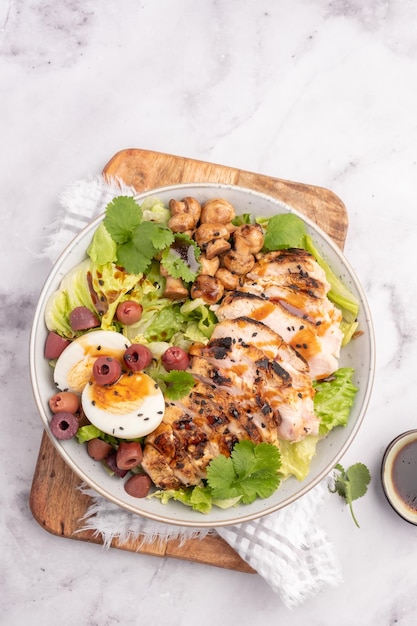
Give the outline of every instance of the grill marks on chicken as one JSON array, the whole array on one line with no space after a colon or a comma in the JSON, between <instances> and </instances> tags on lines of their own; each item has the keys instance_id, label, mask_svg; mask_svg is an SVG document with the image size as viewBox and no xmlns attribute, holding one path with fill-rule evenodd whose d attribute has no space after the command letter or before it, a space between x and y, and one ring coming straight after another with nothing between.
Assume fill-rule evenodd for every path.
<instances>
[{"instance_id":1,"label":"grill marks on chicken","mask_svg":"<svg viewBox=\"0 0 417 626\"><path fill-rule=\"evenodd\" d=\"M323 272L311 255L301 249L268 253L260 259L242 282L241 292L228 292L216 311L219 321L207 346L194 344L190 351L190 371L197 382L191 392L180 400L167 404L163 421L146 439L142 465L155 484L162 489L175 489L183 486L199 484L206 476L207 466L211 459L221 454L228 456L238 440L249 439L256 443L267 442L279 446L280 440L299 441L309 434L318 435L319 421L314 412L314 391L311 380L331 374L336 369L341 343L340 314L326 297L330 287Z\"/></svg>"},{"instance_id":2,"label":"grill marks on chicken","mask_svg":"<svg viewBox=\"0 0 417 626\"><path fill-rule=\"evenodd\" d=\"M294 441L302 439L308 434L317 434L319 422L314 414L313 399L314 393L306 362L275 333L264 325L247 317L231 321L227 320L217 325L214 336L207 346L194 345L190 353L190 369L197 383L190 393L180 400L167 404L162 424L147 437L142 465L157 486L166 489L199 484L206 475L206 468L211 459L220 454L229 455L237 441L248 439L256 443L267 442L279 446L279 439Z\"/></svg>"},{"instance_id":3,"label":"grill marks on chicken","mask_svg":"<svg viewBox=\"0 0 417 626\"><path fill-rule=\"evenodd\" d=\"M330 286L322 269L311 255L307 251L297 249L271 252L262 257L246 276L240 291L229 292L215 312L219 320L230 319L245 316L261 321L276 332L305 358L309 365L311 379L325 378L337 369L343 335L340 327L341 313L331 302L327 296Z\"/></svg>"}]
</instances>

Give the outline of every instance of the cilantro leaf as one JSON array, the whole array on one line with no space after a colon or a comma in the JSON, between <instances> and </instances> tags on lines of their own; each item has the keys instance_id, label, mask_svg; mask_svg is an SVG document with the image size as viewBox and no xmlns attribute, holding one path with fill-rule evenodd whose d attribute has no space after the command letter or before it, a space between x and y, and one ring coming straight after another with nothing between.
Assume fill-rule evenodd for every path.
<instances>
[{"instance_id":1,"label":"cilantro leaf","mask_svg":"<svg viewBox=\"0 0 417 626\"><path fill-rule=\"evenodd\" d=\"M171 277L176 278L180 278L186 282L190 282L194 281L200 268L198 261L201 251L197 244L186 235L177 233L175 239L175 244L171 247L164 250L161 256L161 263Z\"/></svg>"},{"instance_id":2,"label":"cilantro leaf","mask_svg":"<svg viewBox=\"0 0 417 626\"><path fill-rule=\"evenodd\" d=\"M239 492L237 487L235 484L236 474L231 457L227 457L220 455L211 460L207 470L207 476L208 484L212 490L212 494L215 499L225 499L238 496Z\"/></svg>"},{"instance_id":3,"label":"cilantro leaf","mask_svg":"<svg viewBox=\"0 0 417 626\"><path fill-rule=\"evenodd\" d=\"M124 196L118 196L109 203L106 208L106 215L103 222L106 229L116 243L121 244L125 243L130 240L135 229L141 222L142 218L142 212L139 206L132 197Z\"/></svg>"},{"instance_id":4,"label":"cilantro leaf","mask_svg":"<svg viewBox=\"0 0 417 626\"><path fill-rule=\"evenodd\" d=\"M166 397L171 400L177 400L186 395L195 385L195 378L188 372L177 370L172 370L166 374L159 374L158 380L162 382L161 387L163 386L163 392Z\"/></svg>"},{"instance_id":5,"label":"cilantro leaf","mask_svg":"<svg viewBox=\"0 0 417 626\"><path fill-rule=\"evenodd\" d=\"M174 234L166 224L149 221L142 221L143 216L142 210L132 197L120 196L113 199L106 207L106 215L102 223L116 246L116 258L118 265L124 268L129 273L137 274L146 272L155 256L162 250L170 246L174 240Z\"/></svg>"},{"instance_id":6,"label":"cilantro leaf","mask_svg":"<svg viewBox=\"0 0 417 626\"><path fill-rule=\"evenodd\" d=\"M227 458L221 455L213 459L210 463L207 470L207 480L214 499L227 499L241 496L241 503L250 504L258 497L263 498L269 497L277 488L280 482L278 471L281 464L279 450L271 444L263 443L257 445L250 441L244 440L235 445L231 457Z\"/></svg>"},{"instance_id":7,"label":"cilantro leaf","mask_svg":"<svg viewBox=\"0 0 417 626\"><path fill-rule=\"evenodd\" d=\"M349 467L346 471L341 464L337 464L335 468L336 472L334 483L334 488L329 490L334 493L338 493L342 498L344 498L350 509L352 517L358 529L359 525L353 511L352 502L366 494L368 486L371 480L371 476L367 467L361 463L357 463Z\"/></svg>"},{"instance_id":8,"label":"cilantro leaf","mask_svg":"<svg viewBox=\"0 0 417 626\"><path fill-rule=\"evenodd\" d=\"M129 241L117 247L117 264L125 269L126 272L133 274L137 274L144 273L148 267L151 261L146 253L146 250L138 250L133 241Z\"/></svg>"},{"instance_id":9,"label":"cilantro leaf","mask_svg":"<svg viewBox=\"0 0 417 626\"><path fill-rule=\"evenodd\" d=\"M140 249L145 246L149 253L154 255L158 251L170 246L174 240L174 234L168 227L160 223L146 221L137 225L133 234L133 240L137 248Z\"/></svg>"}]
</instances>

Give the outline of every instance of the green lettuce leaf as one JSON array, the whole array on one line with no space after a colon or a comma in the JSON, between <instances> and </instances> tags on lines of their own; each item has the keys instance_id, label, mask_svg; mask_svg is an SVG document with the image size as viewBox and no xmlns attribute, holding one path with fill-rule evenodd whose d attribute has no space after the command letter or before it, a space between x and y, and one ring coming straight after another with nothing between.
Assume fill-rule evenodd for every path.
<instances>
[{"instance_id":1,"label":"green lettuce leaf","mask_svg":"<svg viewBox=\"0 0 417 626\"><path fill-rule=\"evenodd\" d=\"M321 420L319 432L321 436L326 435L329 431L338 426L346 426L349 416L358 388L353 384L352 380L354 372L353 368L339 368L328 380L314 382L315 394L314 401L315 413Z\"/></svg>"},{"instance_id":2,"label":"green lettuce leaf","mask_svg":"<svg viewBox=\"0 0 417 626\"><path fill-rule=\"evenodd\" d=\"M162 504L166 504L171 500L178 501L198 512L205 514L209 513L212 507L212 497L210 491L203 487L196 486L194 487L181 488L176 490L158 490L152 493L147 497L151 498L154 497L160 500Z\"/></svg>"},{"instance_id":3,"label":"green lettuce leaf","mask_svg":"<svg viewBox=\"0 0 417 626\"><path fill-rule=\"evenodd\" d=\"M157 198L153 197L147 197L140 206L142 213L142 217L143 221L151 221L163 224L167 224L171 216L170 210L164 205L162 201Z\"/></svg>"},{"instance_id":4,"label":"green lettuce leaf","mask_svg":"<svg viewBox=\"0 0 417 626\"><path fill-rule=\"evenodd\" d=\"M326 261L322 257L309 236L306 236L305 243L305 249L312 254L325 272L327 279L331 286L328 296L331 301L342 311L343 317L348 323L355 323L359 312L359 303L357 299L354 295L335 274Z\"/></svg>"},{"instance_id":5,"label":"green lettuce leaf","mask_svg":"<svg viewBox=\"0 0 417 626\"><path fill-rule=\"evenodd\" d=\"M111 263L117 261L117 245L108 232L103 223L101 223L96 230L94 234L91 242L87 250L87 254L96 265L103 265L107 263Z\"/></svg>"},{"instance_id":6,"label":"green lettuce leaf","mask_svg":"<svg viewBox=\"0 0 417 626\"><path fill-rule=\"evenodd\" d=\"M187 321L187 327L184 333L186 338L194 342L206 343L211 336L217 322L217 319L213 311L212 312L200 297L193 300L188 300L183 303L180 309L181 313Z\"/></svg>"},{"instance_id":7,"label":"green lettuce leaf","mask_svg":"<svg viewBox=\"0 0 417 626\"><path fill-rule=\"evenodd\" d=\"M281 455L281 463L280 474L285 478L289 476L294 476L300 481L304 480L309 473L311 461L315 455L319 437L310 435L303 440L293 443L281 439L279 447Z\"/></svg>"},{"instance_id":8,"label":"green lettuce leaf","mask_svg":"<svg viewBox=\"0 0 417 626\"><path fill-rule=\"evenodd\" d=\"M49 298L45 308L45 322L48 329L57 333L64 337L71 339L81 334L81 332L74 332L69 323L69 315L73 309L79 306L84 306L88 308L97 315L97 312L92 301L88 280L88 275L94 265L90 259L86 259L68 272L63 278L58 290L53 293Z\"/></svg>"}]
</instances>

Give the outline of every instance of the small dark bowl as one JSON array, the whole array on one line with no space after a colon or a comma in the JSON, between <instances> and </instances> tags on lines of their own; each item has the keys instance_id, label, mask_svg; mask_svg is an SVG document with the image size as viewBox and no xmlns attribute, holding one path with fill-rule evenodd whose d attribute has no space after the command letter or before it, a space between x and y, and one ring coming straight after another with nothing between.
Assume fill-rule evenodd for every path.
<instances>
[{"instance_id":1,"label":"small dark bowl","mask_svg":"<svg viewBox=\"0 0 417 626\"><path fill-rule=\"evenodd\" d=\"M389 445L385 451L382 462L381 471L381 477L383 489L387 500L398 515L411 524L417 525L417 429L405 432L396 437Z\"/></svg>"}]
</instances>

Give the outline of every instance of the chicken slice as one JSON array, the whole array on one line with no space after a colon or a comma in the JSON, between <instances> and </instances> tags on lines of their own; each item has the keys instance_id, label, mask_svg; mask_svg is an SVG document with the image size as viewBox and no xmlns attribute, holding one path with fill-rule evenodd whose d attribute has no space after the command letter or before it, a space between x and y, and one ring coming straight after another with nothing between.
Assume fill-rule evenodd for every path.
<instances>
[{"instance_id":1,"label":"chicken slice","mask_svg":"<svg viewBox=\"0 0 417 626\"><path fill-rule=\"evenodd\" d=\"M303 319L290 312L280 303L269 300L251 293L235 292L230 292L216 310L216 315L220 321L227 319L231 320L241 317L248 317L260 321L278 334L308 362L312 380L323 378L331 374L337 369L340 352L342 334L339 326L334 324L323 324L313 323L307 319Z\"/></svg>"},{"instance_id":2,"label":"chicken slice","mask_svg":"<svg viewBox=\"0 0 417 626\"><path fill-rule=\"evenodd\" d=\"M250 425L258 428L263 441L273 442L280 438L293 441L302 439L309 433L317 434L319 421L314 413L314 392L310 377L298 371L296 377L292 378L285 366L275 359L269 359L260 349L228 336L222 338L212 339L207 346L193 349L192 370L194 375L208 381L214 381L217 386L237 396L242 421L243 415L251 415ZM247 423L243 421L244 428L248 430ZM239 325L240 320L235 320L235 324Z\"/></svg>"},{"instance_id":3,"label":"chicken slice","mask_svg":"<svg viewBox=\"0 0 417 626\"><path fill-rule=\"evenodd\" d=\"M143 452L143 458L141 464L144 470L150 477L154 484L158 487L165 490L172 489L177 489L182 486L182 483L175 475L167 460L161 452L151 444L147 443L144 447Z\"/></svg>"}]
</instances>

